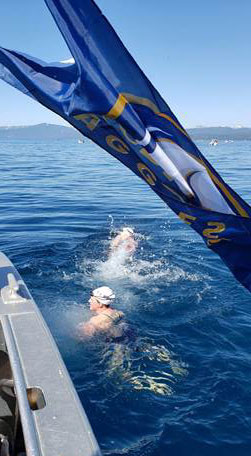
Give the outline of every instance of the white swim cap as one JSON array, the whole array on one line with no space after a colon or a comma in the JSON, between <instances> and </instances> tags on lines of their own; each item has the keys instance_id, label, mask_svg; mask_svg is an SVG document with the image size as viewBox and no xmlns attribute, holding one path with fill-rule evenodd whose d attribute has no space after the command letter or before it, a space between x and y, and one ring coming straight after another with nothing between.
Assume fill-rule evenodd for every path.
<instances>
[{"instance_id":1,"label":"white swim cap","mask_svg":"<svg viewBox=\"0 0 251 456\"><path fill-rule=\"evenodd\" d=\"M128 227L124 227L122 230L122 232L126 232L130 234L134 234L134 232L132 228Z\"/></svg>"},{"instance_id":2,"label":"white swim cap","mask_svg":"<svg viewBox=\"0 0 251 456\"><path fill-rule=\"evenodd\" d=\"M112 300L115 299L115 295L112 289L106 286L104 286L102 287L96 288L96 289L92 291L92 296L93 296L98 299L98 300L101 304L109 306Z\"/></svg>"}]
</instances>

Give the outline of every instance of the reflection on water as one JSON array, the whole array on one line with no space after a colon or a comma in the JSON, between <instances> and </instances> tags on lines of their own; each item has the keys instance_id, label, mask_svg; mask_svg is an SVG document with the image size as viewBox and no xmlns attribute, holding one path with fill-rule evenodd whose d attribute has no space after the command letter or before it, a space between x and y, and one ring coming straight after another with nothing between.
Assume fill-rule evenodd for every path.
<instances>
[{"instance_id":1,"label":"reflection on water","mask_svg":"<svg viewBox=\"0 0 251 456\"><path fill-rule=\"evenodd\" d=\"M121 387L123 388L123 383L130 385L136 390L148 390L155 394L166 395L171 395L174 391L174 384L180 379L188 374L188 370L184 364L176 359L174 354L163 345L155 345L149 341L140 338L132 344L112 344L104 349L102 360L107 375L119 384L123 382Z\"/></svg>"}]
</instances>

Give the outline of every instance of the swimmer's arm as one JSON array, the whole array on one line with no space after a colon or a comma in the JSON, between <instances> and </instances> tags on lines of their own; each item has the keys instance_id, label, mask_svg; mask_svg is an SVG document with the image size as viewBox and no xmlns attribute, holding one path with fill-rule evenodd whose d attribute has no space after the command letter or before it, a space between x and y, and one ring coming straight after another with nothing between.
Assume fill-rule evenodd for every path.
<instances>
[{"instance_id":1,"label":"swimmer's arm","mask_svg":"<svg viewBox=\"0 0 251 456\"><path fill-rule=\"evenodd\" d=\"M133 253L136 249L138 245L137 241L136 241L132 239L130 240L128 240L128 241L125 248L129 253Z\"/></svg>"},{"instance_id":2,"label":"swimmer's arm","mask_svg":"<svg viewBox=\"0 0 251 456\"><path fill-rule=\"evenodd\" d=\"M84 323L82 323L78 326L79 330L80 338L86 337L92 337L100 331L107 329L107 318L105 318L101 315L97 316L95 316L91 318L88 322Z\"/></svg>"},{"instance_id":3,"label":"swimmer's arm","mask_svg":"<svg viewBox=\"0 0 251 456\"><path fill-rule=\"evenodd\" d=\"M117 248L121 241L120 236L118 236L114 238L111 242L110 248L112 249Z\"/></svg>"},{"instance_id":4,"label":"swimmer's arm","mask_svg":"<svg viewBox=\"0 0 251 456\"><path fill-rule=\"evenodd\" d=\"M85 323L80 323L78 326L78 335L80 339L85 338L93 337L97 331L97 328L90 321Z\"/></svg>"}]
</instances>

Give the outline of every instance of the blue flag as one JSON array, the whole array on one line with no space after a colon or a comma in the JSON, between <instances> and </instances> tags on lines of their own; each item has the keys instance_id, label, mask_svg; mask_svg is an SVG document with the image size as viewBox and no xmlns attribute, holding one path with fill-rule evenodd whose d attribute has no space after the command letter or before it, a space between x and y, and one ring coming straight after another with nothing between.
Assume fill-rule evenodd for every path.
<instances>
[{"instance_id":1,"label":"blue flag","mask_svg":"<svg viewBox=\"0 0 251 456\"><path fill-rule=\"evenodd\" d=\"M231 189L203 156L160 95L147 78L129 53L107 20L92 0L45 0L74 58L57 64L49 64L15 51L0 48L0 77L13 86L35 99L48 108L64 118L84 135L91 139L142 178L177 215L201 235L208 247L218 254L240 282L251 291L251 207Z\"/></svg>"}]
</instances>

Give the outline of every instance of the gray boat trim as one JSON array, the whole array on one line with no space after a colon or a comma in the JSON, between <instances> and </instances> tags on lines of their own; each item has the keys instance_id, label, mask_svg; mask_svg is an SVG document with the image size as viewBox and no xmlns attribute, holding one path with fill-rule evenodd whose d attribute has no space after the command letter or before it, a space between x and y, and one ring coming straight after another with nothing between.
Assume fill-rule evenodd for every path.
<instances>
[{"instance_id":1,"label":"gray boat trim","mask_svg":"<svg viewBox=\"0 0 251 456\"><path fill-rule=\"evenodd\" d=\"M14 380L15 390L16 395L18 399L19 411L22 418L22 427L25 443L27 456L41 456L40 446L38 440L36 432L35 424L32 417L32 413L28 399L25 383L24 377L19 358L17 349L12 330L10 322L8 316L1 316L1 321L11 366Z\"/></svg>"},{"instance_id":2,"label":"gray boat trim","mask_svg":"<svg viewBox=\"0 0 251 456\"><path fill-rule=\"evenodd\" d=\"M25 444L26 456L101 456L100 450L87 417L53 338L41 314L19 274L10 261L4 254L0 252L0 319L4 338L11 366L14 383L14 389L17 400ZM35 392L38 399L34 407L29 399L29 391Z\"/></svg>"}]
</instances>

